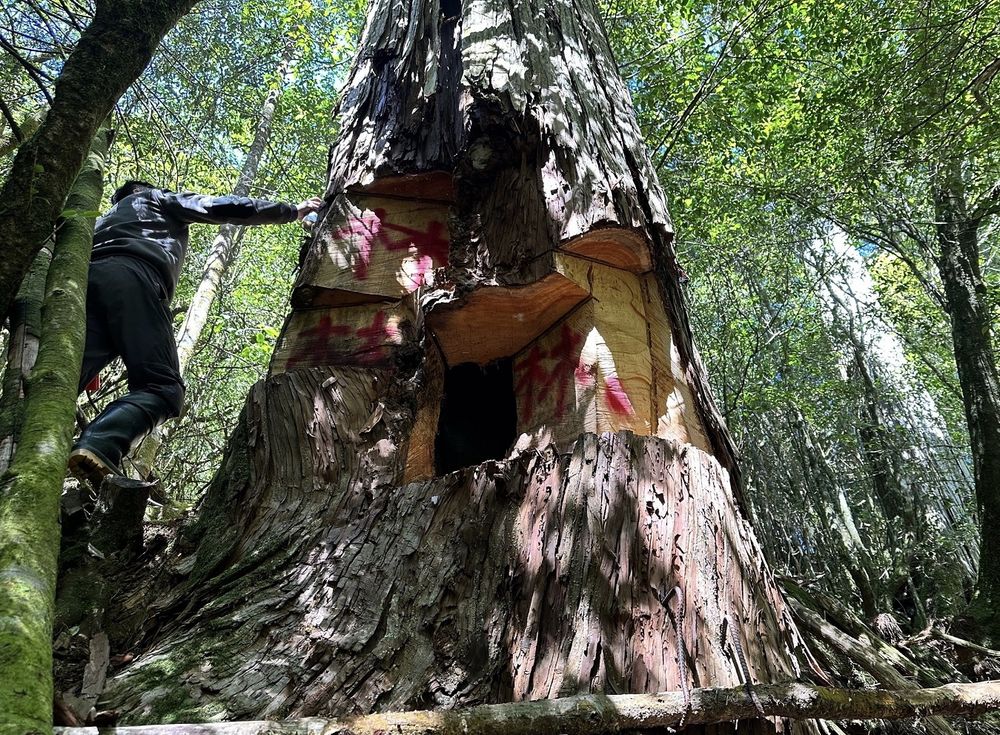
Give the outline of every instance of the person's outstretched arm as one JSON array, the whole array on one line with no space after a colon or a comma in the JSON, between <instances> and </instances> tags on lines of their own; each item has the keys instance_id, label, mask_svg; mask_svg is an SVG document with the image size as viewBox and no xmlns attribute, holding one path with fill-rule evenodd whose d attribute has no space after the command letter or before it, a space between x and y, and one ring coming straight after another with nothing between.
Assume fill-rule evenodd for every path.
<instances>
[{"instance_id":1,"label":"person's outstretched arm","mask_svg":"<svg viewBox=\"0 0 1000 735\"><path fill-rule=\"evenodd\" d=\"M249 225L277 224L291 222L319 209L324 201L316 196L297 204L234 196L214 196L191 193L171 193L157 190L155 195L164 212L184 222L195 223Z\"/></svg>"}]
</instances>

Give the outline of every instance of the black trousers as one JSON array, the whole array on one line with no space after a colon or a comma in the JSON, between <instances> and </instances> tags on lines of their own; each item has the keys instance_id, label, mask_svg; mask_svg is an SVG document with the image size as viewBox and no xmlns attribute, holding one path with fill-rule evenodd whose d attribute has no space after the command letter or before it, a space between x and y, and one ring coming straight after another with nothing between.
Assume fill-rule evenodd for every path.
<instances>
[{"instance_id":1,"label":"black trousers","mask_svg":"<svg viewBox=\"0 0 1000 735\"><path fill-rule=\"evenodd\" d=\"M80 392L113 359L120 356L127 369L129 393L120 400L141 405L154 421L154 426L167 418L178 416L182 408L184 393L166 290L155 269L141 260L123 255L115 255L96 260L90 263L87 298L87 335L79 388Z\"/></svg>"}]
</instances>

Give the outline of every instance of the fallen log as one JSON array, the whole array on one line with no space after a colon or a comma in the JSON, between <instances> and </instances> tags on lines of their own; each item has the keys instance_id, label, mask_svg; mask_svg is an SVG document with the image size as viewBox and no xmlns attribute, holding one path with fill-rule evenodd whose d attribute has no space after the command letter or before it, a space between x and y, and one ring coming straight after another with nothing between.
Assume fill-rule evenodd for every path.
<instances>
[{"instance_id":1,"label":"fallen log","mask_svg":"<svg viewBox=\"0 0 1000 735\"><path fill-rule=\"evenodd\" d=\"M557 732L578 735L598 735L671 726L716 723L758 717L758 707L744 687L694 689L686 700L683 692L628 695L582 695L556 699L486 705L456 710L395 712L333 720L314 718L283 721L255 721L100 728L94 727L67 727L55 729L57 735L325 735L376 735L390 732L398 735L530 735L541 732ZM798 719L900 719L945 716L973 717L1000 709L1000 680L907 690L850 690L793 683L754 687L754 693L765 716Z\"/></svg>"}]
</instances>

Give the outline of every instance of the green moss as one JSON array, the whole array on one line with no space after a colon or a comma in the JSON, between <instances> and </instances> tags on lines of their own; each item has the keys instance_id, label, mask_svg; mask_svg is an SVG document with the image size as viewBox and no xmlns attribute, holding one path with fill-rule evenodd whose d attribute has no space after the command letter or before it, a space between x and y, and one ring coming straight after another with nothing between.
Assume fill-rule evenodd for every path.
<instances>
[{"instance_id":1,"label":"green moss","mask_svg":"<svg viewBox=\"0 0 1000 735\"><path fill-rule=\"evenodd\" d=\"M176 686L170 689L162 698L157 698L152 704L149 714L145 715L138 724L170 724L194 721L199 721L191 716L197 712L197 704L184 688Z\"/></svg>"},{"instance_id":2,"label":"green moss","mask_svg":"<svg viewBox=\"0 0 1000 735\"><path fill-rule=\"evenodd\" d=\"M0 484L0 732L52 732L52 639L59 539L59 501L70 443L83 346L85 298L93 219L76 216L66 218L58 233L46 284L39 352L25 400L23 430L11 465ZM102 177L101 168L111 137L102 133L94 142L94 149L65 206L83 213L99 207Z\"/></svg>"},{"instance_id":3,"label":"green moss","mask_svg":"<svg viewBox=\"0 0 1000 735\"><path fill-rule=\"evenodd\" d=\"M59 630L75 626L95 617L105 606L107 599L107 589L105 580L95 569L86 567L70 570L60 581L55 612L55 629Z\"/></svg>"}]
</instances>

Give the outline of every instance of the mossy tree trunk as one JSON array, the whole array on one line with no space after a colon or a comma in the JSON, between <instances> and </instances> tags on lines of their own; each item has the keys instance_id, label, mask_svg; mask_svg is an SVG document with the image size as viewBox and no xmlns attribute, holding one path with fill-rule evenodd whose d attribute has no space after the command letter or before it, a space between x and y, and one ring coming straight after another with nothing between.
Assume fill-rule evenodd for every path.
<instances>
[{"instance_id":1,"label":"mossy tree trunk","mask_svg":"<svg viewBox=\"0 0 1000 735\"><path fill-rule=\"evenodd\" d=\"M99 207L103 185L102 172L111 134L102 130L94 140L92 151L67 198L67 215L58 222L52 262L48 270L42 314L43 329L37 358L26 392L23 424L12 463L0 480L0 731L7 733L43 733L52 731L52 625L59 545L59 501L73 429L78 383L84 345L86 291L94 218L85 215Z\"/></svg>"},{"instance_id":2,"label":"mossy tree trunk","mask_svg":"<svg viewBox=\"0 0 1000 735\"><path fill-rule=\"evenodd\" d=\"M6 156L14 151L32 135L38 128L45 115L45 109L34 111L26 115L19 121L17 131L9 127L5 119L0 117L0 156Z\"/></svg>"},{"instance_id":3,"label":"mossy tree trunk","mask_svg":"<svg viewBox=\"0 0 1000 735\"><path fill-rule=\"evenodd\" d=\"M941 163L933 191L938 249L938 269L945 289L956 361L971 444L977 505L979 509L981 534L980 563L973 611L987 637L994 643L1000 642L1000 381L993 342L989 300L981 269L979 249L979 229L985 216L998 214L996 196L986 199L977 207L970 207L967 201L960 160Z\"/></svg>"},{"instance_id":4,"label":"mossy tree trunk","mask_svg":"<svg viewBox=\"0 0 1000 735\"><path fill-rule=\"evenodd\" d=\"M50 235L72 184L86 157L91 141L119 98L143 71L163 36L193 5L196 0L98 0L95 4L95 14L64 65L56 82L52 104L37 131L19 147L0 194L0 240L4 245L4 257L0 262L0 314L7 317L18 289L33 260Z\"/></svg>"},{"instance_id":5,"label":"mossy tree trunk","mask_svg":"<svg viewBox=\"0 0 1000 735\"><path fill-rule=\"evenodd\" d=\"M11 311L8 327L9 336L0 405L0 473L5 472L12 461L24 415L26 386L37 357L42 328L42 310L47 272L52 255L51 244L39 252L19 290Z\"/></svg>"},{"instance_id":6,"label":"mossy tree trunk","mask_svg":"<svg viewBox=\"0 0 1000 735\"><path fill-rule=\"evenodd\" d=\"M154 600L142 591L122 597L122 611L150 611L141 635L113 643L140 653L132 664L110 680L105 703L130 723L345 714L547 698L582 692L646 692L781 681L796 676L798 635L734 495L735 449L714 405L688 328L666 207L593 2L561 0L547 4L409 0L373 3L341 108L341 135L331 152L326 210L308 246L269 378L254 387L217 476L166 575L173 583ZM785 727L763 719L740 726L755 732Z\"/></svg>"}]
</instances>

